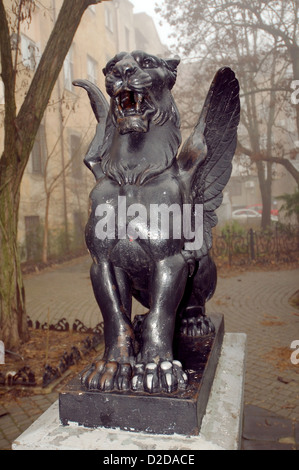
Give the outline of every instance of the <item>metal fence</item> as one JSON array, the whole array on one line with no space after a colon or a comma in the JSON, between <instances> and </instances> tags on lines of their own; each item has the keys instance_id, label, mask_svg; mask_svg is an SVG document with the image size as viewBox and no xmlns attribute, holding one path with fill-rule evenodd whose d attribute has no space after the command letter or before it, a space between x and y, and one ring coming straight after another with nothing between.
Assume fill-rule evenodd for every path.
<instances>
[{"instance_id":1,"label":"metal fence","mask_svg":"<svg viewBox=\"0 0 299 470\"><path fill-rule=\"evenodd\" d=\"M274 262L288 263L293 262L299 259L299 227L289 226L287 227L278 225L268 231L257 231L250 229L241 233L235 233L234 231L227 229L221 232L214 232L213 239L212 255L215 259L219 258L230 265L236 265L256 263L269 263Z\"/></svg>"}]
</instances>

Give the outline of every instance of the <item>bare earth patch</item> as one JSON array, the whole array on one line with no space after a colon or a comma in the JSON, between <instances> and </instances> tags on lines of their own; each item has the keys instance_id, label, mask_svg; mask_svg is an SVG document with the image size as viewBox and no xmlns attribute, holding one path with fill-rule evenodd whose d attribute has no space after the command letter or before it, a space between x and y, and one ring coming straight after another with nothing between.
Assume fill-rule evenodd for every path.
<instances>
[{"instance_id":1,"label":"bare earth patch","mask_svg":"<svg viewBox=\"0 0 299 470\"><path fill-rule=\"evenodd\" d=\"M51 384L46 388L42 388L46 364L54 369L58 367L64 354L70 355L74 346L80 353L80 358L77 354L74 366L70 365L66 371L61 374L60 378L56 381L61 385L65 380L68 381L84 369L101 351L103 343L95 349L91 349L87 354L84 341L92 338L90 334L71 331L66 332L30 329L30 340L19 347L18 351L12 354L6 352L5 357L5 364L0 365L0 373L5 376L17 372L27 366L35 375L36 386L24 386L18 385L6 386L0 385L0 405L12 400L17 397L34 395L36 393L45 393L52 391Z\"/></svg>"}]
</instances>

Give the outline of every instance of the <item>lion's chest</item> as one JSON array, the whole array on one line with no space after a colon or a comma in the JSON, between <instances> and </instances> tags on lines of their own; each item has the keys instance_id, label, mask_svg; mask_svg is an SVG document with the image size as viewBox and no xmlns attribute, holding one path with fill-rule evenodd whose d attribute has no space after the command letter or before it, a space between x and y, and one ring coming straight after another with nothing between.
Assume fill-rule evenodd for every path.
<instances>
[{"instance_id":1,"label":"lion's chest","mask_svg":"<svg viewBox=\"0 0 299 470\"><path fill-rule=\"evenodd\" d=\"M140 263L146 265L150 258L162 257L166 254L170 255L179 252L182 247L182 238L176 235L181 231L179 226L181 225L182 191L178 179L169 171L154 178L142 186L128 184L121 186L108 178L104 178L96 185L91 194L91 212L86 231L86 240L89 249L99 255L104 256L109 255L117 264L122 263L129 264L136 256L140 261Z\"/></svg>"},{"instance_id":2,"label":"lion's chest","mask_svg":"<svg viewBox=\"0 0 299 470\"><path fill-rule=\"evenodd\" d=\"M159 175L143 185L136 185L132 184L120 185L108 178L104 178L96 184L90 195L92 206L92 212L95 212L99 206L109 205L118 211L122 211L127 208L130 215L134 208L138 209L137 204L142 212L143 207L149 212L153 205L157 205L165 204L169 207L174 204L182 207L183 201L183 195L181 186L179 181L169 170L162 175Z\"/></svg>"}]
</instances>

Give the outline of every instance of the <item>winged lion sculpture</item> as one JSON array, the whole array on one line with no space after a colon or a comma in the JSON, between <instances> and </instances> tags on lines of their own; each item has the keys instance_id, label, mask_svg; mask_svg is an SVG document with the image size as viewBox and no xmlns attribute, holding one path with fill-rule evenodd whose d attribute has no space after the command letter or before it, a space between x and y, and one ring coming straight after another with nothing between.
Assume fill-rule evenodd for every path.
<instances>
[{"instance_id":1,"label":"winged lion sculpture","mask_svg":"<svg viewBox=\"0 0 299 470\"><path fill-rule=\"evenodd\" d=\"M144 391L150 393L162 392L169 393L187 386L188 378L181 364L173 355L173 342L176 318L181 318L181 335L198 336L210 334L215 327L205 313L205 304L215 291L217 274L215 265L209 253L212 246L212 228L218 223L215 211L222 202L222 192L230 177L240 115L239 84L233 71L226 67L220 69L213 80L198 121L192 133L179 151L181 140L179 114L171 92L176 80L179 58L165 60L140 51L122 52L109 61L103 71L106 78L106 90L110 98L110 106L98 87L86 80L76 80L74 85L84 88L88 93L93 111L98 122L95 136L84 159L85 163L95 176L96 182L90 196L90 214L86 229L86 243L93 261L90 272L94 293L104 319L105 352L103 358L94 362L82 376L82 382L88 389ZM148 313L132 321L132 296L148 309ZM169 223L162 223L165 212ZM151 218L152 214L158 215L154 224Z\"/></svg>"}]
</instances>

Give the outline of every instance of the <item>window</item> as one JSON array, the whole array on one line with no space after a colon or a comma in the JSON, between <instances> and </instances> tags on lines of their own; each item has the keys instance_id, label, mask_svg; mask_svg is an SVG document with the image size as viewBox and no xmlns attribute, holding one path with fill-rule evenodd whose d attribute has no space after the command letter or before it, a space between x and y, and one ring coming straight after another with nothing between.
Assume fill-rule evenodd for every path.
<instances>
[{"instance_id":1,"label":"window","mask_svg":"<svg viewBox=\"0 0 299 470\"><path fill-rule=\"evenodd\" d=\"M45 129L43 125L41 125L36 136L35 142L31 153L32 169L32 173L42 175L44 171L44 167L47 156L46 142Z\"/></svg>"},{"instance_id":2,"label":"window","mask_svg":"<svg viewBox=\"0 0 299 470\"><path fill-rule=\"evenodd\" d=\"M114 31L113 24L113 20L112 13L110 9L106 4L105 7L105 25L107 29L108 29L112 32Z\"/></svg>"},{"instance_id":3,"label":"window","mask_svg":"<svg viewBox=\"0 0 299 470\"><path fill-rule=\"evenodd\" d=\"M30 39L29 38L22 34L21 37L21 48L22 60L25 67L33 71L35 70L38 64L39 60L39 49L35 42Z\"/></svg>"},{"instance_id":4,"label":"window","mask_svg":"<svg viewBox=\"0 0 299 470\"><path fill-rule=\"evenodd\" d=\"M74 178L81 178L82 174L82 164L83 166L81 155L81 138L79 135L75 134L71 134L70 137L70 154L72 169L72 174Z\"/></svg>"},{"instance_id":5,"label":"window","mask_svg":"<svg viewBox=\"0 0 299 470\"><path fill-rule=\"evenodd\" d=\"M98 63L93 59L89 56L87 56L87 76L88 80L95 84L97 83L97 79Z\"/></svg>"},{"instance_id":6,"label":"window","mask_svg":"<svg viewBox=\"0 0 299 470\"><path fill-rule=\"evenodd\" d=\"M72 45L65 59L64 64L64 85L67 90L72 91L73 89L72 83L73 81L74 76L73 69L73 45Z\"/></svg>"}]
</instances>

